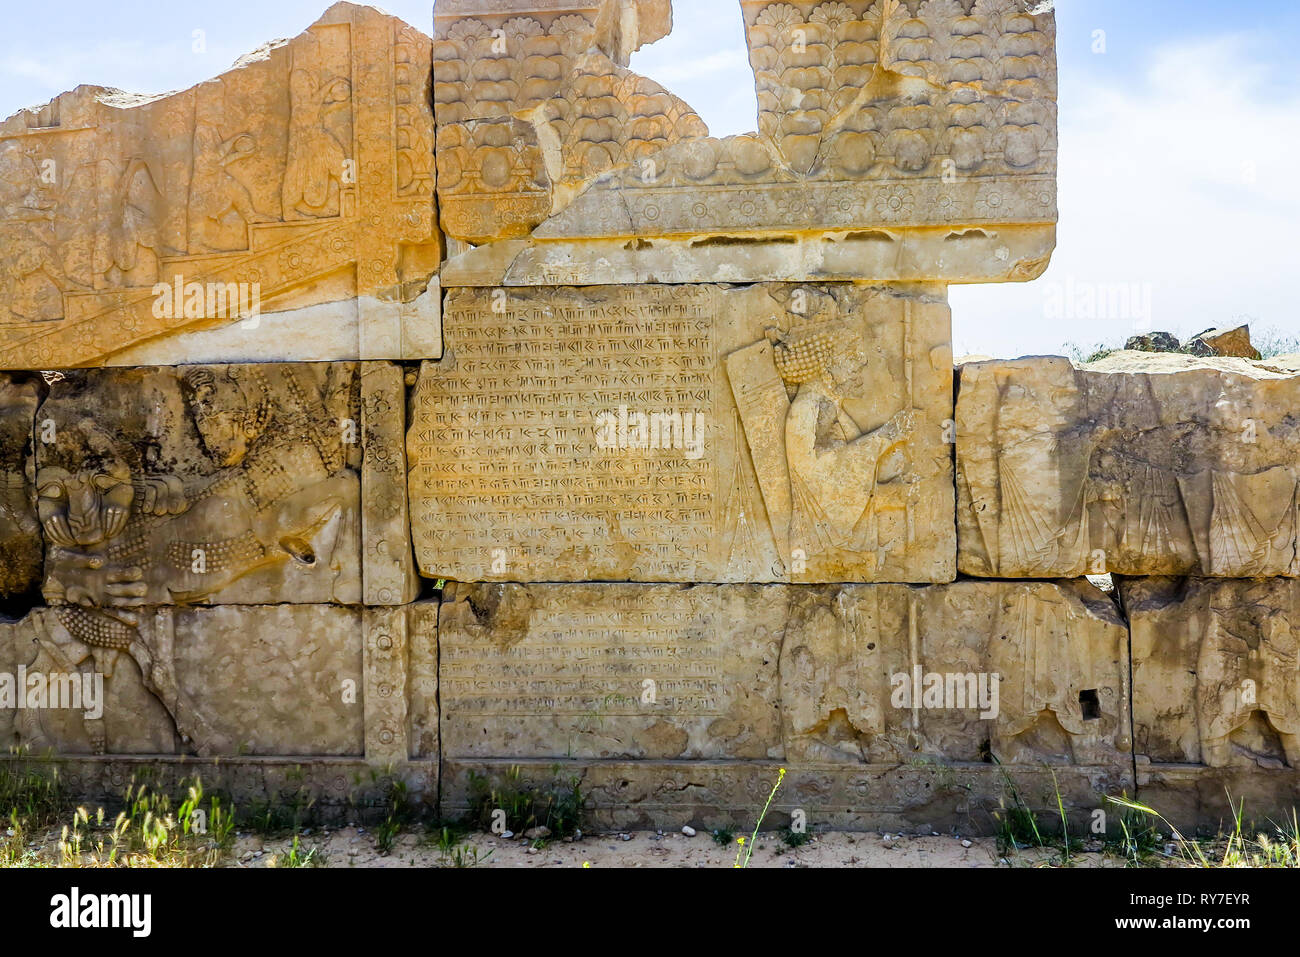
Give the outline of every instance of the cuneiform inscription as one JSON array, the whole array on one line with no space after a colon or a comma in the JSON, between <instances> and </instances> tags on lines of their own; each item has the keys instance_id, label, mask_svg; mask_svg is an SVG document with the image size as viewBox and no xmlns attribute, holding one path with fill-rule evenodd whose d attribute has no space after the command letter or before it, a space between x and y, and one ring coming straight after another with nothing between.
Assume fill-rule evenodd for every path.
<instances>
[{"instance_id":1,"label":"cuneiform inscription","mask_svg":"<svg viewBox=\"0 0 1300 957\"><path fill-rule=\"evenodd\" d=\"M715 410L717 354L710 294L706 289L615 290L568 300L531 300L496 291L458 290L449 297L449 361L426 370L416 394L414 445L421 449L412 478L419 544L441 567L458 569L461 577L502 578L543 575L562 555L580 553L595 567L619 567L630 544L638 551L637 572L654 577L692 577L707 569L711 543L697 532L715 521L716 483L714 460L700 451ZM639 417L668 427L643 447L628 437ZM683 447L683 419L694 446Z\"/></svg>"}]
</instances>

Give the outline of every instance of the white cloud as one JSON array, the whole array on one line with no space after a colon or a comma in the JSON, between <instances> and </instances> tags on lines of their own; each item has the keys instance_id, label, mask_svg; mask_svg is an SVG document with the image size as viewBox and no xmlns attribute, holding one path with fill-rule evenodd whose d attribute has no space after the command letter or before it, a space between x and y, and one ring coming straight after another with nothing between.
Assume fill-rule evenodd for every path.
<instances>
[{"instance_id":1,"label":"white cloud","mask_svg":"<svg viewBox=\"0 0 1300 957\"><path fill-rule=\"evenodd\" d=\"M1258 38L1242 33L1155 48L1147 71L1135 84L1075 85L1063 74L1060 110L1060 221L1057 252L1046 276L1024 286L955 287L952 292L955 351L1003 355L1061 351L1063 343L1122 343L1142 316L1105 320L1045 321L1044 303L1068 283L1149 284L1153 296L1149 328L1166 329L1185 336L1242 317L1251 317L1256 330L1300 331L1291 288L1298 259L1291 235L1300 216L1300 180L1293 171L1300 152L1300 99L1278 95L1266 68L1251 55Z\"/></svg>"}]
</instances>

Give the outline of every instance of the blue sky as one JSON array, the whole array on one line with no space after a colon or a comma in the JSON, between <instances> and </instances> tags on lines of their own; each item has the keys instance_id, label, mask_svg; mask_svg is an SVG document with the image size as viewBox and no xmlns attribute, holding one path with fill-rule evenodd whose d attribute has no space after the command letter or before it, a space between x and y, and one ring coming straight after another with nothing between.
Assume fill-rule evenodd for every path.
<instances>
[{"instance_id":1,"label":"blue sky","mask_svg":"<svg viewBox=\"0 0 1300 957\"><path fill-rule=\"evenodd\" d=\"M1070 344L1114 343L1141 329L1170 329L1182 335L1248 318L1257 333L1300 337L1300 312L1292 291L1300 263L1296 234L1300 211L1300 55L1296 49L1300 1L1254 0L1250 3L1189 0L1060 0L1057 5L1060 76L1060 222L1057 253L1046 276L1032 283L952 288L955 352L1004 356L1062 352ZM83 82L145 93L181 89L224 70L238 57L271 39L296 35L326 9L326 0L172 0L64 0L7 10L9 29L0 38L0 116L44 101ZM718 136L754 129L755 102L736 0L676 0L674 34L637 54L632 67L662 83L695 107ZM1079 318L1088 292L1131 291L1133 306L1115 317ZM431 27L430 0L389 0L381 6L427 31ZM1061 318L1059 307L1064 300L1078 300L1079 308ZM1104 31L1104 52L1096 52L1098 31Z\"/></svg>"}]
</instances>

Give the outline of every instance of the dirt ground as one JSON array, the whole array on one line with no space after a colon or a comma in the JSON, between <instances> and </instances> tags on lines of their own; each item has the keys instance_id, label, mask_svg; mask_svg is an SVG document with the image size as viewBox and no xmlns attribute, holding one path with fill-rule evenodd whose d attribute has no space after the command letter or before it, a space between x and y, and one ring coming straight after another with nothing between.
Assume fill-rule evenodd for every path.
<instances>
[{"instance_id":1,"label":"dirt ground","mask_svg":"<svg viewBox=\"0 0 1300 957\"><path fill-rule=\"evenodd\" d=\"M451 867L462 866L546 868L569 867L734 867L738 845L719 846L707 832L691 837L678 833L643 832L584 835L580 840L547 842L543 847L533 848L529 842L479 834L461 836L454 852L445 853L422 834L399 835L389 855L378 853L374 834L367 829L346 828L312 832L299 839L299 856L316 850L318 867ZM1060 850L1021 850L1006 856L999 856L995 839L832 832L815 835L808 844L792 850L776 835L759 834L749 866L769 868L836 867L988 868L1045 866L1060 863ZM291 840L246 836L236 839L232 862L241 867L275 866L271 858L287 853ZM1101 854L1099 844L1093 850L1072 853L1070 867L1122 867L1120 858Z\"/></svg>"}]
</instances>

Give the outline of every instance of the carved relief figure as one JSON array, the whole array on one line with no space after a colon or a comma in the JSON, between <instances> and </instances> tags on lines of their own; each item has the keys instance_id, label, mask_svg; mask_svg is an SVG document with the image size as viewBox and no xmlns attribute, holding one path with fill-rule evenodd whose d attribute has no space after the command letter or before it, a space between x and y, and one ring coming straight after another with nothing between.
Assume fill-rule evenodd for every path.
<instances>
[{"instance_id":1,"label":"carved relief figure","mask_svg":"<svg viewBox=\"0 0 1300 957\"><path fill-rule=\"evenodd\" d=\"M245 132L226 139L219 128L224 111L218 98L200 93L196 97L196 112L193 142L194 162L189 201L190 252L237 251L249 248L248 226L254 223L268 222L271 218L258 213L247 187L231 174L229 168L257 152L257 141Z\"/></svg>"},{"instance_id":2,"label":"carved relief figure","mask_svg":"<svg viewBox=\"0 0 1300 957\"><path fill-rule=\"evenodd\" d=\"M38 166L30 155L15 145L0 147L0 248L5 248L8 268L0 271L0 318L18 322L36 322L60 319L63 314L61 279L53 242L55 200L52 194L53 185L44 181Z\"/></svg>"},{"instance_id":3,"label":"carved relief figure","mask_svg":"<svg viewBox=\"0 0 1300 957\"><path fill-rule=\"evenodd\" d=\"M39 516L52 545L44 591L62 630L86 648L131 652L151 689L171 713L181 734L204 745L201 722L180 696L169 670L170 655L160 652L142 621L142 607L216 600L225 589L265 568L293 567L332 586L331 598L355 601L360 589L355 559L360 483L349 462L348 425L356 429L357 370L349 363L319 369L289 367L191 367L179 372L154 408L176 396L208 462L174 461L180 447L174 441L159 448L148 436L123 437L87 418L62 424L38 471ZM286 574L262 581L254 601L302 600L288 590L297 579Z\"/></svg>"},{"instance_id":4,"label":"carved relief figure","mask_svg":"<svg viewBox=\"0 0 1300 957\"><path fill-rule=\"evenodd\" d=\"M1232 753L1231 735L1246 727L1256 713L1262 713L1279 740L1288 765L1300 769L1300 641L1287 614L1282 610L1257 606L1236 608L1210 608L1207 631L1200 647L1196 672L1196 710L1202 763L1213 768L1229 765Z\"/></svg>"},{"instance_id":5,"label":"carved relief figure","mask_svg":"<svg viewBox=\"0 0 1300 957\"><path fill-rule=\"evenodd\" d=\"M147 162L138 156L129 161L119 183L114 207L116 215L108 237L108 258L107 279L112 285L135 286L153 285L157 280L159 260L164 253L159 230L162 195Z\"/></svg>"},{"instance_id":6,"label":"carved relief figure","mask_svg":"<svg viewBox=\"0 0 1300 957\"><path fill-rule=\"evenodd\" d=\"M793 548L804 542L809 552L874 554L879 544L876 514L881 473L889 455L901 446L914 425L911 411L898 412L884 427L865 433L844 409L846 399L866 393L868 362L860 330L839 323L822 329L808 329L778 344L775 352L778 369L787 386L797 390L786 419L786 447L792 493L790 539Z\"/></svg>"},{"instance_id":7,"label":"carved relief figure","mask_svg":"<svg viewBox=\"0 0 1300 957\"><path fill-rule=\"evenodd\" d=\"M290 221L337 216L340 212L340 194L348 152L331 127L331 112L350 103L351 93L348 81L339 76L323 84L313 70L301 65L296 61L289 77L291 110L288 147L283 188L283 219Z\"/></svg>"},{"instance_id":8,"label":"carved relief figure","mask_svg":"<svg viewBox=\"0 0 1300 957\"><path fill-rule=\"evenodd\" d=\"M911 410L899 411L882 427L865 432L846 409L846 402L868 392L868 360L861 324L832 321L797 326L792 332L770 331L769 342L751 346L729 358L728 367L774 535L783 560L789 561L795 578L807 570L800 564L864 567L869 575L883 559L879 520L881 511L907 505L893 501L889 481L897 472L913 422ZM764 385L746 394L742 379L747 376Z\"/></svg>"}]
</instances>

